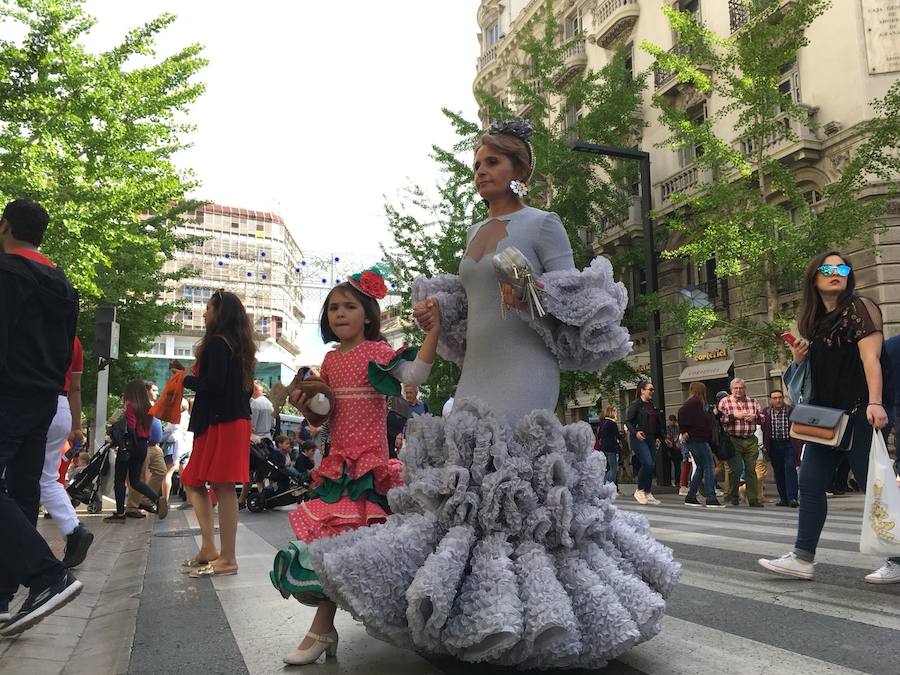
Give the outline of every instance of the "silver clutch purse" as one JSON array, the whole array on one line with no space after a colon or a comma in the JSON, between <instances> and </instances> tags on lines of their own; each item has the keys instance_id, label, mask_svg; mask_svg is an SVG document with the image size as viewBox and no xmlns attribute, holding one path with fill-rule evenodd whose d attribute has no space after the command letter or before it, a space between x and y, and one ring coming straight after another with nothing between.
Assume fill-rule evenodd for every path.
<instances>
[{"instance_id":1,"label":"silver clutch purse","mask_svg":"<svg viewBox=\"0 0 900 675\"><path fill-rule=\"evenodd\" d=\"M516 291L520 301L526 301L532 318L545 316L546 312L542 305L539 294L541 291L535 286L535 278L529 262L525 255L518 249L514 247L508 247L493 257L492 262L499 285L508 284ZM501 317L506 318L507 306L502 300L502 289L501 291Z\"/></svg>"}]
</instances>

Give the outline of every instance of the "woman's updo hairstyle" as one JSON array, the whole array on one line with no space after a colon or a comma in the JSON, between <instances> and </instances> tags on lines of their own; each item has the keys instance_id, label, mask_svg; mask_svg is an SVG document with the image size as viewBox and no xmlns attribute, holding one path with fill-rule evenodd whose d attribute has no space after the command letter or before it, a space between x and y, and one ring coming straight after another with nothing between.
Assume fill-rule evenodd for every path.
<instances>
[{"instance_id":1,"label":"woman's updo hairstyle","mask_svg":"<svg viewBox=\"0 0 900 675\"><path fill-rule=\"evenodd\" d=\"M487 146L499 153L509 157L518 174L517 178L526 183L534 172L534 156L533 149L528 139L534 134L534 130L530 123L523 118L516 117L506 120L498 120L492 123L487 133L483 135L475 149L475 154L483 146Z\"/></svg>"}]
</instances>

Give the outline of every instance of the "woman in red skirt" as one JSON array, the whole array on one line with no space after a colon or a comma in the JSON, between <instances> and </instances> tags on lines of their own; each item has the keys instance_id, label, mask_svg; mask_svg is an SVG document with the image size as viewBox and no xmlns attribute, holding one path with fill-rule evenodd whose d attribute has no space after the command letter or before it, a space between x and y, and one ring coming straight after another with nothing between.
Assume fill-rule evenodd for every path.
<instances>
[{"instance_id":1,"label":"woman in red skirt","mask_svg":"<svg viewBox=\"0 0 900 675\"><path fill-rule=\"evenodd\" d=\"M194 568L189 575L193 577L236 574L238 567L235 553L238 507L235 485L249 482L250 398L256 361L252 327L240 299L235 294L219 289L211 296L204 313L206 332L196 349L193 374L184 377L184 386L197 392L188 430L194 433L193 447L189 462L181 479L196 513L202 535L202 544L198 555L182 564ZM217 552L214 539L213 511L207 484L215 491L219 513L220 546ZM173 361L172 368L177 370L181 365Z\"/></svg>"}]
</instances>

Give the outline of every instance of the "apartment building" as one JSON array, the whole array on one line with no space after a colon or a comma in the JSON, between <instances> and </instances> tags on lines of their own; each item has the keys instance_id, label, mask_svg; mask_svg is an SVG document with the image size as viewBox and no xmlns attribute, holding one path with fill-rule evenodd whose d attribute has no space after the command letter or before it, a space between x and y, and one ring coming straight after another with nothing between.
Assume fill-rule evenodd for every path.
<instances>
[{"instance_id":1,"label":"apartment building","mask_svg":"<svg viewBox=\"0 0 900 675\"><path fill-rule=\"evenodd\" d=\"M839 0L806 29L810 44L801 50L795 62L785 65L780 86L785 95L807 108L812 125L781 115L797 136L796 141L774 134L765 150L791 168L811 204L821 199L822 188L837 179L861 140L860 125L873 116L872 101L885 95L900 73L900 19L895 0ZM713 31L725 37L740 29L748 17L741 0L553 0L552 5L560 26L560 40L576 40L563 56L567 70L601 69L617 49L624 47L636 72L650 70L655 60L639 46L644 41L674 50L679 49L662 9L665 4L694 13ZM668 137L668 130L659 122L651 101L654 93L668 97L676 106L701 120L713 114L723 103L678 83L670 72L651 71L642 108L647 125L639 147L651 153L653 209L664 215L677 208L671 195L700 187L711 178L695 163L698 148L656 147ZM692 355L686 355L681 334L668 334L662 340L664 387L668 412L674 412L686 396L688 382L702 379L713 392L726 388L731 377L740 376L748 382L748 394L761 398L780 383L780 368L740 345L730 347L720 338L710 334ZM546 5L546 0L482 0L477 13L481 54L477 61L473 87L504 98L521 113L510 91L522 30ZM900 226L900 204L894 203L884 217L885 232L878 235L879 257L868 251L853 255L859 289L883 307L888 337L900 328ZM671 296L683 289L700 289L727 315L736 310L736 291L716 275L715 260L687 264L683 261L659 261L660 293ZM595 244L598 253L610 255L642 238L640 214L636 203L625 221L608 228ZM646 329L637 324L632 327L635 349L628 359L639 373L650 375ZM639 265L616 271L634 299L645 289L644 270ZM586 417L593 396L588 391L572 405L571 417ZM785 289L780 300L785 308L796 307L800 299L796 290ZM733 121L725 117L714 130L721 138L733 134ZM619 403L624 404L633 396L634 383L623 386ZM884 187L873 182L868 193L877 195ZM791 0L772 0L787 5Z\"/></svg>"}]
</instances>

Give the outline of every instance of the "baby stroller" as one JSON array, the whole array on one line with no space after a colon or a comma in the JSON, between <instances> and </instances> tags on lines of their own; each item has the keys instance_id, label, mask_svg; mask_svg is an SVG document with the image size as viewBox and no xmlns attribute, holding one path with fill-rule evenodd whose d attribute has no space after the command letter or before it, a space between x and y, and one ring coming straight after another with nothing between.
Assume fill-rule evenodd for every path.
<instances>
[{"instance_id":1,"label":"baby stroller","mask_svg":"<svg viewBox=\"0 0 900 675\"><path fill-rule=\"evenodd\" d=\"M251 472L257 482L268 482L261 493L256 486L252 487L247 497L247 507L251 512L258 513L281 506L285 506L298 503L309 498L309 485L310 481L308 473L302 474L300 480L293 476L283 467L275 463L270 456L270 452L274 450L274 445L268 438L259 443L251 445L250 457L251 461Z\"/></svg>"},{"instance_id":2,"label":"baby stroller","mask_svg":"<svg viewBox=\"0 0 900 675\"><path fill-rule=\"evenodd\" d=\"M86 466L66 488L74 507L82 503L87 505L88 512L92 514L100 513L102 509L102 478L108 473L110 461L109 457L111 444L106 442L97 451Z\"/></svg>"}]
</instances>

